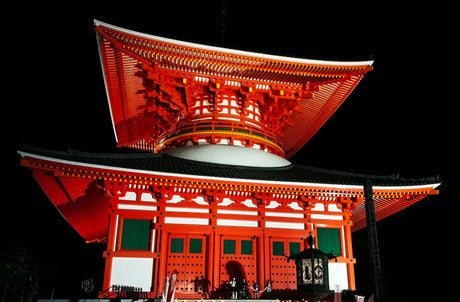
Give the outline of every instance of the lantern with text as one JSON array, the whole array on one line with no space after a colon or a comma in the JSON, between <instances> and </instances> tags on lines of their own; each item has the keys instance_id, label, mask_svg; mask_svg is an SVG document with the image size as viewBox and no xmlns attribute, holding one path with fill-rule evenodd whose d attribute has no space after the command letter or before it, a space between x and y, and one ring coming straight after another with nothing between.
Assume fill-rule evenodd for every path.
<instances>
[{"instance_id":1,"label":"lantern with text","mask_svg":"<svg viewBox=\"0 0 460 302\"><path fill-rule=\"evenodd\" d=\"M328 266L329 260L335 257L331 254L326 254L317 249L313 248L314 244L310 244L310 248L304 250L298 254L292 255L288 258L294 260L296 264L297 274L297 290L301 293L329 293L329 273Z\"/></svg>"}]
</instances>

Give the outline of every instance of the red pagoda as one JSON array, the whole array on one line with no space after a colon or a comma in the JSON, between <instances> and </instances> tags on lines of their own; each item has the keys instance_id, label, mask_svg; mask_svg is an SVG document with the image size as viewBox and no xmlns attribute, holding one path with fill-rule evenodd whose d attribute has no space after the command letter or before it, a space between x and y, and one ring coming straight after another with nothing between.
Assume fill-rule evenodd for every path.
<instances>
[{"instance_id":1,"label":"red pagoda","mask_svg":"<svg viewBox=\"0 0 460 302\"><path fill-rule=\"evenodd\" d=\"M337 257L328 263L330 288L356 289L351 233L366 226L363 183L366 175L327 170L294 164L288 161L318 130L338 108L372 67L372 61L356 62L338 62L300 59L220 48L173 40L137 32L95 21L100 56L114 132L119 146L148 151L134 154L97 154L74 151L60 152L29 147L19 151L22 161L63 216L87 242L102 241L107 243L105 274L100 297L122 297L135 288L142 297L161 296L167 276L177 269L176 298L226 297L225 286L233 278L258 283L262 290L270 279L274 296L296 290L296 269L293 262L287 262L285 257L308 248L307 238L311 235L316 239L317 249ZM439 185L434 178L407 179L390 176L369 176L373 182L373 196L377 221L438 192L434 189Z\"/></svg>"}]
</instances>

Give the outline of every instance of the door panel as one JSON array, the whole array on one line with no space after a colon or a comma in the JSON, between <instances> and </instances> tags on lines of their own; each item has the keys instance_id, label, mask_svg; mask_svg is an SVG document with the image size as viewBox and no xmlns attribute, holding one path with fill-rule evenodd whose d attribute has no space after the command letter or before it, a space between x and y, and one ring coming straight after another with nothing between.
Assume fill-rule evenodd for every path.
<instances>
[{"instance_id":1,"label":"door panel","mask_svg":"<svg viewBox=\"0 0 460 302\"><path fill-rule=\"evenodd\" d=\"M257 261L256 257L257 253L257 245L255 240L245 236L222 236L221 243L222 248L220 258L220 285L227 284L231 279L235 278L239 285L245 278L248 284L252 286L253 281L257 282Z\"/></svg>"},{"instance_id":2,"label":"door panel","mask_svg":"<svg viewBox=\"0 0 460 302\"><path fill-rule=\"evenodd\" d=\"M299 241L283 238L272 238L270 242L270 268L271 274L270 278L272 283L272 288L275 290L283 290L288 289L295 290L297 289L296 276L296 269L295 262L291 260L288 262L285 256L288 256L292 253L298 254L300 251L300 245Z\"/></svg>"},{"instance_id":3,"label":"door panel","mask_svg":"<svg viewBox=\"0 0 460 302\"><path fill-rule=\"evenodd\" d=\"M206 237L202 236L185 235L177 234L170 234L168 241L167 273L166 271L168 277L175 268L179 272L176 284L176 296L180 297L182 293L186 295L195 294L201 298L203 291L203 284L206 284L206 270L205 265L206 261Z\"/></svg>"}]
</instances>

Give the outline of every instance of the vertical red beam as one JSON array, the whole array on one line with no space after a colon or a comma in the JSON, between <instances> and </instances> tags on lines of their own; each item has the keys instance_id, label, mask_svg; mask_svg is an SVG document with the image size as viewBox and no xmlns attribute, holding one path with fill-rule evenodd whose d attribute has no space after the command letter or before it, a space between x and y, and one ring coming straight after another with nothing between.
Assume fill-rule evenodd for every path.
<instances>
[{"instance_id":1,"label":"vertical red beam","mask_svg":"<svg viewBox=\"0 0 460 302\"><path fill-rule=\"evenodd\" d=\"M265 275L268 281L269 278L272 282L273 285L273 280L271 280L271 262L270 245L271 244L270 241L269 236L264 231L263 235L264 255L264 263Z\"/></svg>"},{"instance_id":2,"label":"vertical red beam","mask_svg":"<svg viewBox=\"0 0 460 302\"><path fill-rule=\"evenodd\" d=\"M107 243L107 252L112 252L116 251L117 247L117 240L118 234L117 230L120 228L118 227L119 221L119 216L116 212L116 210L112 208L109 217L109 229ZM112 203L111 202L111 207L117 206Z\"/></svg>"},{"instance_id":3,"label":"vertical red beam","mask_svg":"<svg viewBox=\"0 0 460 302\"><path fill-rule=\"evenodd\" d=\"M265 216L266 209L265 208L265 202L269 203L268 199L267 201L263 200L263 202L259 204L259 209L258 216L259 214L258 224L259 236L257 236L257 253L258 275L258 280L259 286L263 289L265 284L267 280L266 281L267 276L270 276L267 270L269 266L269 258L266 254L266 245L265 240L266 236L265 233L266 229Z\"/></svg>"},{"instance_id":4,"label":"vertical red beam","mask_svg":"<svg viewBox=\"0 0 460 302\"><path fill-rule=\"evenodd\" d=\"M353 257L352 240L351 230L351 226L352 225L348 224L344 226L345 245L346 255L347 259L352 259ZM352 262L347 262L348 285L348 286L350 290L356 290L355 280L354 263Z\"/></svg>"},{"instance_id":5,"label":"vertical red beam","mask_svg":"<svg viewBox=\"0 0 460 302\"><path fill-rule=\"evenodd\" d=\"M257 256L258 274L258 282L261 288L262 289L264 288L263 287L266 282L266 276L265 272L267 264L265 261L266 261L265 257L264 240L264 232L261 232L263 233L256 237L257 247L257 251L256 258Z\"/></svg>"},{"instance_id":6,"label":"vertical red beam","mask_svg":"<svg viewBox=\"0 0 460 302\"><path fill-rule=\"evenodd\" d=\"M160 230L161 236L160 253L161 257L158 259L159 265L159 280L158 285L159 283L159 288L157 289L161 294L164 287L164 281L166 274L167 251L168 240L168 236L166 232L164 230Z\"/></svg>"},{"instance_id":7,"label":"vertical red beam","mask_svg":"<svg viewBox=\"0 0 460 302\"><path fill-rule=\"evenodd\" d=\"M160 276L160 269L161 247L161 231L155 228L155 244L153 252L154 254L154 269L155 267L154 276L154 283L152 291L154 292L155 297L159 297L161 295L160 286L161 277ZM155 219L158 221L158 218Z\"/></svg>"},{"instance_id":8,"label":"vertical red beam","mask_svg":"<svg viewBox=\"0 0 460 302\"><path fill-rule=\"evenodd\" d=\"M210 273L210 281L211 291L217 290L220 286L219 281L220 283L220 265L221 251L220 253L221 242L220 237L216 230L217 228L217 205L216 201L210 201L210 215L211 213L210 224L211 230L210 234L210 238L213 244L209 247L210 253L211 258L212 256L212 261L210 261L210 267L209 269Z\"/></svg>"},{"instance_id":9,"label":"vertical red beam","mask_svg":"<svg viewBox=\"0 0 460 302\"><path fill-rule=\"evenodd\" d=\"M122 232L117 232L115 240L116 245L115 250L121 250ZM119 218L118 221L118 230L123 230L123 223L124 219L123 218Z\"/></svg>"},{"instance_id":10,"label":"vertical red beam","mask_svg":"<svg viewBox=\"0 0 460 302\"><path fill-rule=\"evenodd\" d=\"M157 251L161 256L157 258L158 272L158 280L156 283L158 287L157 289L158 295L162 295L162 293L164 286L164 281L166 274L167 250L168 242L168 238L167 233L165 230L165 217L164 212L165 214L166 201L162 198L157 197L158 203L158 211L160 212L160 216L157 217L157 221L156 230L158 234Z\"/></svg>"},{"instance_id":11,"label":"vertical red beam","mask_svg":"<svg viewBox=\"0 0 460 302\"><path fill-rule=\"evenodd\" d=\"M112 261L113 257L109 254L111 253L106 253L105 256L106 260L104 274L103 287L101 292L99 292L98 297L101 298L105 298L109 296L109 292L111 291L110 285L112 266Z\"/></svg>"},{"instance_id":12,"label":"vertical red beam","mask_svg":"<svg viewBox=\"0 0 460 302\"><path fill-rule=\"evenodd\" d=\"M110 282L111 278L113 253L116 251L117 237L118 223L119 217L114 207L116 207L116 203L112 202L115 198L112 196L110 205L109 222L109 227L107 241L107 250L104 254L106 261L104 273L104 278L103 283L102 294L110 290Z\"/></svg>"},{"instance_id":13,"label":"vertical red beam","mask_svg":"<svg viewBox=\"0 0 460 302\"><path fill-rule=\"evenodd\" d=\"M212 292L214 287L213 281L214 279L214 275L215 261L216 255L214 254L215 238L215 231L211 231L207 236L206 257L206 280L208 280L210 284L207 283L203 285L207 285L208 287L206 290L204 287L204 294L208 291Z\"/></svg>"},{"instance_id":14,"label":"vertical red beam","mask_svg":"<svg viewBox=\"0 0 460 302\"><path fill-rule=\"evenodd\" d=\"M213 231L214 243L214 247L213 251L214 255L213 260L213 277L211 287L212 285L213 290L219 289L220 285L220 272L221 266L220 268L221 250L221 239L219 235L216 231Z\"/></svg>"},{"instance_id":15,"label":"vertical red beam","mask_svg":"<svg viewBox=\"0 0 460 302\"><path fill-rule=\"evenodd\" d=\"M154 226L155 218L152 218L151 222L150 239L150 250L153 255L155 252L155 248L157 244L156 236L156 232ZM156 282L157 278L156 273L157 269L156 268L157 264L157 260L155 256L153 258L153 265L152 269L153 269L151 284L150 292L150 296L154 295L154 293L156 290ZM138 196L139 197L141 193L139 193Z\"/></svg>"}]
</instances>

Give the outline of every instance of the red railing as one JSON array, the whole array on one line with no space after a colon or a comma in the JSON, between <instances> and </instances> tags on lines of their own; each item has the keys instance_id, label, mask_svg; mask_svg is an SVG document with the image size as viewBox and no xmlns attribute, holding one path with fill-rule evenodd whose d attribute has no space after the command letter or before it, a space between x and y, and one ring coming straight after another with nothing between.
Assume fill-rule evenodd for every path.
<instances>
[{"instance_id":1,"label":"red railing","mask_svg":"<svg viewBox=\"0 0 460 302\"><path fill-rule=\"evenodd\" d=\"M192 138L197 139L201 138L200 133L205 134L202 136L209 136L210 133L219 136L227 136L233 140L236 139L247 139L259 144L268 145L278 151L283 153L281 141L276 135L268 131L264 131L263 129L246 124L235 122L228 120L222 120L218 121L212 120L201 120L201 121L190 123L183 123L182 126L178 126L175 131L171 132L163 137L159 139L159 146L163 147L168 144L170 144L177 139L187 140Z\"/></svg>"}]
</instances>

